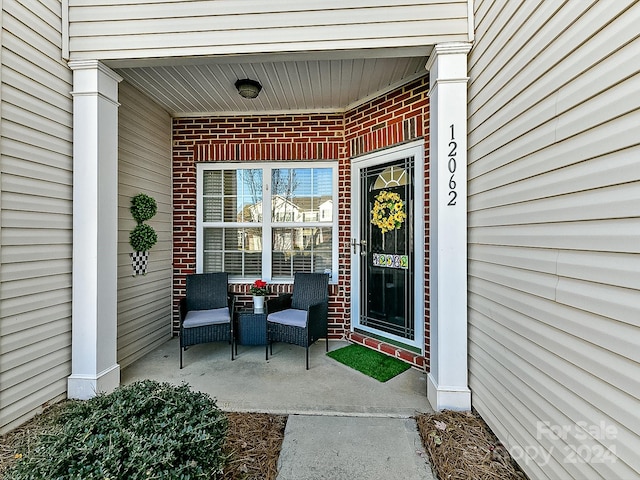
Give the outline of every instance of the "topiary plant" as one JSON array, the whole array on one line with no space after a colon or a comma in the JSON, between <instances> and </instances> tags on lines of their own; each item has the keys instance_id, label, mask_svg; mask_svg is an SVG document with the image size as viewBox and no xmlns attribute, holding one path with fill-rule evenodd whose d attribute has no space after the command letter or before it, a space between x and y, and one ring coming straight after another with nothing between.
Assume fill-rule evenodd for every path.
<instances>
[{"instance_id":1,"label":"topiary plant","mask_svg":"<svg viewBox=\"0 0 640 480\"><path fill-rule=\"evenodd\" d=\"M90 400L69 402L29 449L23 452L6 474L13 480L42 479L71 479L76 480L93 479L220 479L226 460L223 449L228 426L227 418L211 397L204 393L192 392L187 385L178 386L146 380L122 387L107 395L102 394Z\"/></svg>"},{"instance_id":2,"label":"topiary plant","mask_svg":"<svg viewBox=\"0 0 640 480\"><path fill-rule=\"evenodd\" d=\"M129 240L134 251L141 252L147 251L153 247L157 242L157 235L154 229L150 225L140 223L130 233Z\"/></svg>"},{"instance_id":3,"label":"topiary plant","mask_svg":"<svg viewBox=\"0 0 640 480\"><path fill-rule=\"evenodd\" d=\"M155 199L141 192L132 198L131 203L130 211L134 219L139 224L149 220L157 213L157 204Z\"/></svg>"},{"instance_id":4,"label":"topiary plant","mask_svg":"<svg viewBox=\"0 0 640 480\"><path fill-rule=\"evenodd\" d=\"M157 203L151 196L141 193L134 196L131 201L130 211L137 225L130 233L129 240L132 247L136 252L144 252L149 250L157 241L157 235L154 229L150 226L143 223L153 217L157 211Z\"/></svg>"}]
</instances>

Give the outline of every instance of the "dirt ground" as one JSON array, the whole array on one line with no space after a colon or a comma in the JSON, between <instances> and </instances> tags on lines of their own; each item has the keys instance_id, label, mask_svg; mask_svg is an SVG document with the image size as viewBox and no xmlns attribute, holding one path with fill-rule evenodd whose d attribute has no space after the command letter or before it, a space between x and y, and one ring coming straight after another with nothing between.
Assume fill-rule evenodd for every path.
<instances>
[{"instance_id":1,"label":"dirt ground","mask_svg":"<svg viewBox=\"0 0 640 480\"><path fill-rule=\"evenodd\" d=\"M416 417L419 432L433 468L440 480L527 480L524 475L481 418L473 413L444 411L434 414L421 414ZM275 480L278 460L283 440L287 417L283 415L274 415L258 413L228 413L229 429L225 450L230 458L223 480ZM15 450L13 445L24 440L24 436L33 434L37 429L37 422L31 422L0 439L0 479L4 470L14 460Z\"/></svg>"}]
</instances>

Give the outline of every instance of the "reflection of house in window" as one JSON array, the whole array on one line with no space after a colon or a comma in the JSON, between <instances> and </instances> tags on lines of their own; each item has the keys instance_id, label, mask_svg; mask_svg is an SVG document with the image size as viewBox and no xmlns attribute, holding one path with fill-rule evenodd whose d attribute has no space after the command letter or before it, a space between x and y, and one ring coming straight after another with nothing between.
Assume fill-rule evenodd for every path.
<instances>
[{"instance_id":1,"label":"reflection of house in window","mask_svg":"<svg viewBox=\"0 0 640 480\"><path fill-rule=\"evenodd\" d=\"M296 222L305 221L300 218L304 215L298 205L287 199L276 194L272 199L272 222Z\"/></svg>"},{"instance_id":2,"label":"reflection of house in window","mask_svg":"<svg viewBox=\"0 0 640 480\"><path fill-rule=\"evenodd\" d=\"M275 223L299 223L323 221L331 222L333 215L333 203L332 199L324 200L314 197L296 197L292 199L287 199L280 196L274 196L272 203L272 221ZM262 220L263 208L263 202L261 201L254 204L247 204L237 213L237 222L259 222Z\"/></svg>"},{"instance_id":3,"label":"reflection of house in window","mask_svg":"<svg viewBox=\"0 0 640 480\"><path fill-rule=\"evenodd\" d=\"M241 250L258 252L262 251L262 245L263 241L262 234L262 228L258 227L247 227L238 229L238 249ZM255 204L245 204L240 210L237 215L237 220L239 223L246 222L257 223L262 221L262 201Z\"/></svg>"},{"instance_id":4,"label":"reflection of house in window","mask_svg":"<svg viewBox=\"0 0 640 480\"><path fill-rule=\"evenodd\" d=\"M333 204L333 200L327 200L323 202L322 202L319 207L320 215L320 221L332 221Z\"/></svg>"},{"instance_id":5,"label":"reflection of house in window","mask_svg":"<svg viewBox=\"0 0 640 480\"><path fill-rule=\"evenodd\" d=\"M234 234L235 247L228 241L224 241L227 250L248 252L263 252L264 233L263 228L268 224L271 231L271 262L272 274L275 278L291 276L295 271L331 271L332 263L333 199L327 196L292 196L274 195L270 202L271 211L268 213L262 200L237 205L235 221L243 226L226 228L227 235ZM262 217L267 212L267 218Z\"/></svg>"},{"instance_id":6,"label":"reflection of house in window","mask_svg":"<svg viewBox=\"0 0 640 480\"><path fill-rule=\"evenodd\" d=\"M252 204L246 204L238 214L237 219L238 222L260 222L262 219L262 201Z\"/></svg>"},{"instance_id":7,"label":"reflection of house in window","mask_svg":"<svg viewBox=\"0 0 640 480\"><path fill-rule=\"evenodd\" d=\"M287 199L281 196L274 196L272 203L272 217L274 223L307 223L323 221L332 222L333 200L319 197L296 197L292 199ZM277 251L307 250L324 242L324 236L323 229L318 227L298 227L288 228L278 228L274 230L273 249Z\"/></svg>"},{"instance_id":8,"label":"reflection of house in window","mask_svg":"<svg viewBox=\"0 0 640 480\"><path fill-rule=\"evenodd\" d=\"M259 228L251 229L253 228L247 228L243 230L244 242L242 245L242 248L247 251L251 251L258 252L262 251L262 230Z\"/></svg>"}]
</instances>

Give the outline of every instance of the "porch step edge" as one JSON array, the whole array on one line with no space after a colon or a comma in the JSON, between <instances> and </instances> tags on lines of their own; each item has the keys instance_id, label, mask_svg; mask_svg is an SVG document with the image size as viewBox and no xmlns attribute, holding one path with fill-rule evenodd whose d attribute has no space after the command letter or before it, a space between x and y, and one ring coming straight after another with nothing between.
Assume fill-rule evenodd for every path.
<instances>
[{"instance_id":1,"label":"porch step edge","mask_svg":"<svg viewBox=\"0 0 640 480\"><path fill-rule=\"evenodd\" d=\"M345 336L345 340L380 352L384 354L398 359L409 364L413 367L421 371L426 371L427 360L424 356L374 338L355 332L348 332Z\"/></svg>"}]
</instances>

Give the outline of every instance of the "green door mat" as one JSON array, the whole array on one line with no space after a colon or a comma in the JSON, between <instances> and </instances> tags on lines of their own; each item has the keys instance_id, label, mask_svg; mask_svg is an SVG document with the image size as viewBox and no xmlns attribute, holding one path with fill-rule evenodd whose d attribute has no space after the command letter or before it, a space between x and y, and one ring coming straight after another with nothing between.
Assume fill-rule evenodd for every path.
<instances>
[{"instance_id":1,"label":"green door mat","mask_svg":"<svg viewBox=\"0 0 640 480\"><path fill-rule=\"evenodd\" d=\"M397 359L359 345L353 344L327 353L328 356L348 366L382 382L386 381L405 371L411 367L409 364Z\"/></svg>"}]
</instances>

